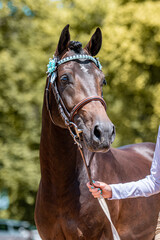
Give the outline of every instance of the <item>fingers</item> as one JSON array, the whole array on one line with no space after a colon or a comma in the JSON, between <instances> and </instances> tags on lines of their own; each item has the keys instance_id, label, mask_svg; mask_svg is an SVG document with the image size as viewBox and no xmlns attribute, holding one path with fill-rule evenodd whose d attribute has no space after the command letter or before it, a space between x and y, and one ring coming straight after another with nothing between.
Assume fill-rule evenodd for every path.
<instances>
[{"instance_id":1,"label":"fingers","mask_svg":"<svg viewBox=\"0 0 160 240\"><path fill-rule=\"evenodd\" d=\"M96 192L92 193L93 197L96 198L100 198L100 197L102 194L102 190L100 189Z\"/></svg>"},{"instance_id":2,"label":"fingers","mask_svg":"<svg viewBox=\"0 0 160 240\"><path fill-rule=\"evenodd\" d=\"M94 198L99 198L102 193L102 190L97 186L101 185L100 184L96 182L96 185L97 187L95 187L95 182L93 187L93 185L91 185L88 181L87 186L89 189L89 190L92 194Z\"/></svg>"},{"instance_id":3,"label":"fingers","mask_svg":"<svg viewBox=\"0 0 160 240\"><path fill-rule=\"evenodd\" d=\"M94 198L99 198L102 192L103 191L99 188L94 188L94 186L92 190L92 188L88 190L92 193L92 194Z\"/></svg>"},{"instance_id":4,"label":"fingers","mask_svg":"<svg viewBox=\"0 0 160 240\"><path fill-rule=\"evenodd\" d=\"M91 185L89 181L87 184L87 187L90 188L94 185L95 187L100 187L100 182L96 181L97 182L93 181L92 183L93 185Z\"/></svg>"},{"instance_id":5,"label":"fingers","mask_svg":"<svg viewBox=\"0 0 160 240\"><path fill-rule=\"evenodd\" d=\"M102 197L101 192L102 191L98 192L96 193L98 194L92 194L94 198L100 198L101 195Z\"/></svg>"},{"instance_id":6,"label":"fingers","mask_svg":"<svg viewBox=\"0 0 160 240\"><path fill-rule=\"evenodd\" d=\"M102 195L105 198L112 198L112 190L110 186L110 185L107 184L103 182L95 181L97 182L93 181L93 184L95 185L91 185L89 181L87 184L87 188L88 187L90 192L92 193L93 197L98 198Z\"/></svg>"},{"instance_id":7,"label":"fingers","mask_svg":"<svg viewBox=\"0 0 160 240\"><path fill-rule=\"evenodd\" d=\"M103 189L106 187L106 183L97 181L92 183L95 185L93 186Z\"/></svg>"},{"instance_id":8,"label":"fingers","mask_svg":"<svg viewBox=\"0 0 160 240\"><path fill-rule=\"evenodd\" d=\"M89 189L93 186L89 183L91 182L89 182L86 184Z\"/></svg>"},{"instance_id":9,"label":"fingers","mask_svg":"<svg viewBox=\"0 0 160 240\"><path fill-rule=\"evenodd\" d=\"M96 193L101 190L99 189L101 188L95 188L93 187L88 190L92 193Z\"/></svg>"},{"instance_id":10,"label":"fingers","mask_svg":"<svg viewBox=\"0 0 160 240\"><path fill-rule=\"evenodd\" d=\"M99 188L104 189L105 188L107 184L103 182L95 181L93 181L93 185L91 185L89 181L87 184L87 186L89 189L94 185L95 188Z\"/></svg>"}]
</instances>

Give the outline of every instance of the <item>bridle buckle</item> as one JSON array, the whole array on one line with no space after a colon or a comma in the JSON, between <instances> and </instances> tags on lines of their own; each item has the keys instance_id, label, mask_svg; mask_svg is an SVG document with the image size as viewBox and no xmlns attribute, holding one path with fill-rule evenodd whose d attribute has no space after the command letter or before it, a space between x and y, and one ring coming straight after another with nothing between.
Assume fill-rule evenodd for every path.
<instances>
[{"instance_id":1,"label":"bridle buckle","mask_svg":"<svg viewBox=\"0 0 160 240\"><path fill-rule=\"evenodd\" d=\"M77 143L78 147L82 148L82 145L80 143L80 134L84 132L80 129L78 127L75 123L68 121L67 122L67 126L71 135L72 136L75 143L76 145Z\"/></svg>"}]
</instances>

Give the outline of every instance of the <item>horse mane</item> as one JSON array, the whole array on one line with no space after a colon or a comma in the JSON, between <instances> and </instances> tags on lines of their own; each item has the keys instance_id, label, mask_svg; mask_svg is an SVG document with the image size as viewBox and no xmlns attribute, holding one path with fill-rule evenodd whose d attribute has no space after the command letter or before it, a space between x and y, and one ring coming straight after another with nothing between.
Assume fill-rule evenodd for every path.
<instances>
[{"instance_id":1,"label":"horse mane","mask_svg":"<svg viewBox=\"0 0 160 240\"><path fill-rule=\"evenodd\" d=\"M69 45L69 49L74 50L75 53L81 53L82 49L82 43L78 41L70 41Z\"/></svg>"}]
</instances>

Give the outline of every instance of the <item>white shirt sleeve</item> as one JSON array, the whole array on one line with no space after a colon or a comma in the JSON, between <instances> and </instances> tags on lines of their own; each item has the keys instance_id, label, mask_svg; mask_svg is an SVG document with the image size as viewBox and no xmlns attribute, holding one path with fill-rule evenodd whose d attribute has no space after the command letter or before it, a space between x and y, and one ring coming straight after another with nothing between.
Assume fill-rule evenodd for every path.
<instances>
[{"instance_id":1,"label":"white shirt sleeve","mask_svg":"<svg viewBox=\"0 0 160 240\"><path fill-rule=\"evenodd\" d=\"M121 199L139 197L147 197L149 196L157 193L160 192L160 125L159 127L156 145L154 156L150 172L150 175L146 176L145 178L138 181L135 181L127 183L111 184L110 186L112 190L112 198L109 198L110 200L115 199Z\"/></svg>"}]
</instances>

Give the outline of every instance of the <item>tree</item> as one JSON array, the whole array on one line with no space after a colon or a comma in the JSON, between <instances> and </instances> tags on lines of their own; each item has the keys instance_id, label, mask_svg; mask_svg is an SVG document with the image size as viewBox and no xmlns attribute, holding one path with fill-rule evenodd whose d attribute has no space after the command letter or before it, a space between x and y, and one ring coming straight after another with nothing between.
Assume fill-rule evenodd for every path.
<instances>
[{"instance_id":1,"label":"tree","mask_svg":"<svg viewBox=\"0 0 160 240\"><path fill-rule=\"evenodd\" d=\"M109 0L89 1L68 0L63 2L69 13L68 18L70 20L74 38L81 40L85 46L91 34L97 26L101 27L103 35L103 42L102 49L99 55L109 86L104 89L104 97L108 105L108 114L115 125L117 129L116 141L112 144L116 147L121 145L145 141L156 141L157 129L160 121L159 106L159 77L160 72L159 57L159 50L160 44L159 40L160 28L159 24L160 20L159 10L160 6L160 1L155 1L133 0L134 1L122 0L107 1Z\"/></svg>"},{"instance_id":2,"label":"tree","mask_svg":"<svg viewBox=\"0 0 160 240\"><path fill-rule=\"evenodd\" d=\"M59 29L56 24L59 20L59 14L63 14L63 9L57 8L57 3L46 0L39 0L34 2L27 0L23 1L5 1L1 2L0 15L0 88L1 95L0 104L0 117L1 121L0 132L0 147L1 151L0 160L0 190L7 190L10 198L10 208L6 211L1 211L1 217L6 217L33 221L33 217L35 198L40 176L39 171L39 152L41 113L42 102L46 76L46 66L48 62L48 58L53 54L59 37Z\"/></svg>"},{"instance_id":3,"label":"tree","mask_svg":"<svg viewBox=\"0 0 160 240\"><path fill-rule=\"evenodd\" d=\"M151 141L155 141L157 133L158 126L160 122L159 106L160 100L160 93L159 95L160 83L159 79L160 71L160 62L159 58L160 40L160 2L146 2L142 3L128 3L122 6L120 5L116 6L108 16L107 14L103 27L103 38L106 39L103 45L103 50L101 54L101 58L103 63L104 69L108 77L109 86L105 93L105 97L109 104L109 114L117 127L117 138L116 145L122 145L136 142Z\"/></svg>"}]
</instances>

